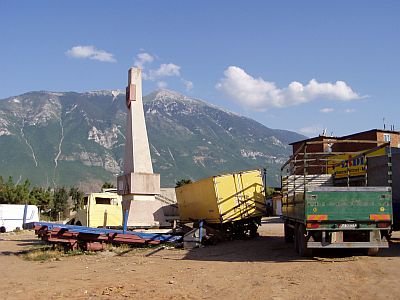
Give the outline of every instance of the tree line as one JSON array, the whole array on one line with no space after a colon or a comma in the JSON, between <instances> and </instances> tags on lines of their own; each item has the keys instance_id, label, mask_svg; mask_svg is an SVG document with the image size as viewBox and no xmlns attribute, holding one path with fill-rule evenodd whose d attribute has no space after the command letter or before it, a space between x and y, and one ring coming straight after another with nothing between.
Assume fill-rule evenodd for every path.
<instances>
[{"instance_id":1,"label":"tree line","mask_svg":"<svg viewBox=\"0 0 400 300\"><path fill-rule=\"evenodd\" d=\"M44 188L35 186L31 187L31 182L27 179L21 183L14 183L12 175L5 181L1 175L0 178L0 204L29 204L38 206L40 213L54 220L57 219L59 215L64 213L65 210L72 208L76 210L81 207L83 203L84 193L76 187L69 187ZM72 206L71 208L68 202L70 197L72 201Z\"/></svg>"}]
</instances>

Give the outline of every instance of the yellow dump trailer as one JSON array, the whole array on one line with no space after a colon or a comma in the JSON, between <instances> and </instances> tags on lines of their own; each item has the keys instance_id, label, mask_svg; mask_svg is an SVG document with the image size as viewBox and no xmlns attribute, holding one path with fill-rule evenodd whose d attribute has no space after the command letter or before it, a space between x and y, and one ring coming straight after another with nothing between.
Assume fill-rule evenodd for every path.
<instances>
[{"instance_id":1,"label":"yellow dump trailer","mask_svg":"<svg viewBox=\"0 0 400 300\"><path fill-rule=\"evenodd\" d=\"M236 231L240 232L250 230L250 234L254 234L257 230L257 224L260 224L262 216L266 215L265 190L263 180L263 174L261 170L252 170L235 173L215 176L208 178L176 188L176 194L178 203L181 222L185 223L203 221L207 224L229 232Z\"/></svg>"}]
</instances>

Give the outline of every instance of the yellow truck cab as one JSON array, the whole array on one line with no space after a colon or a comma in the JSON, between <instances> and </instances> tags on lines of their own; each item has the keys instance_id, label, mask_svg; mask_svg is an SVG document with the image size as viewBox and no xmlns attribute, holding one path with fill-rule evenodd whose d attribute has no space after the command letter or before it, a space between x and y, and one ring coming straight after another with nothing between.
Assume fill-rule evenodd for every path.
<instances>
[{"instance_id":1,"label":"yellow truck cab","mask_svg":"<svg viewBox=\"0 0 400 300\"><path fill-rule=\"evenodd\" d=\"M96 227L113 227L122 226L122 197L118 195L116 189L103 189L102 193L90 193L85 195L82 208L78 210L75 216L71 220L68 224L75 225L98 228Z\"/></svg>"}]
</instances>

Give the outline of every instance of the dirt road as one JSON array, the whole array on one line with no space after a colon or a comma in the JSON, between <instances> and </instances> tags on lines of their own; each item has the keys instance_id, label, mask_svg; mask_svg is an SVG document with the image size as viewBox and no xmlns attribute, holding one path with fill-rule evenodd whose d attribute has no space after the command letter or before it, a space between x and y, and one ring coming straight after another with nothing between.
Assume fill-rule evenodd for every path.
<instances>
[{"instance_id":1,"label":"dirt road","mask_svg":"<svg viewBox=\"0 0 400 300\"><path fill-rule=\"evenodd\" d=\"M47 299L60 298L85 299L108 298L119 299L123 298L140 299L358 299L398 299L400 295L398 286L400 275L400 244L395 241L391 248L382 250L377 257L367 257L359 252L349 251L319 253L317 258L305 259L296 256L291 244L284 244L282 223L263 224L259 231L261 236L253 240L228 242L191 251L164 249L146 257L153 249L138 249L128 250L118 255L112 252L105 252L94 255L84 255L64 257L60 260L43 262L25 261L18 255L19 251L32 247L37 241L33 232L15 235L0 235L0 267L2 275L0 282L0 299ZM393 237L400 237L397 233Z\"/></svg>"}]
</instances>

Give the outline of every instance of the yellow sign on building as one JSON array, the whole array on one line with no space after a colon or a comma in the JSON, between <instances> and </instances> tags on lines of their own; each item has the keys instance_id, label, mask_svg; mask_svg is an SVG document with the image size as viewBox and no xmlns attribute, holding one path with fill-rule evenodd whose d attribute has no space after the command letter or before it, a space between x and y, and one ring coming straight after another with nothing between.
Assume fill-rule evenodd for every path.
<instances>
[{"instance_id":1,"label":"yellow sign on building","mask_svg":"<svg viewBox=\"0 0 400 300\"><path fill-rule=\"evenodd\" d=\"M386 148L382 148L363 156L358 156L366 151L350 154L335 155L331 156L332 160L328 161L328 172L331 174L335 174L335 178L344 178L348 176L353 177L360 176L364 176L366 172L366 166L367 162L366 158L370 157L386 155Z\"/></svg>"}]
</instances>

